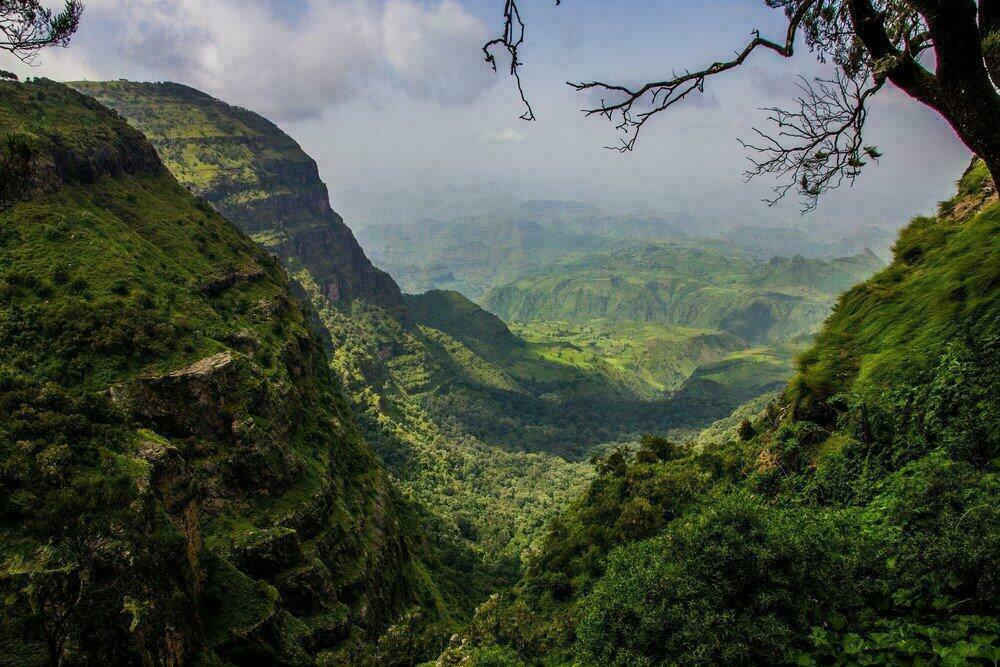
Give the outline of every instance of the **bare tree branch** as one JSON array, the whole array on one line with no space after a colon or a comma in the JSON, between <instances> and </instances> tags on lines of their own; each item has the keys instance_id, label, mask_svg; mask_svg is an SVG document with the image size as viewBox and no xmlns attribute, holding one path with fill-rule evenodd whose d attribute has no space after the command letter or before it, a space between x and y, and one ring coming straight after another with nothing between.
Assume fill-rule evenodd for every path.
<instances>
[{"instance_id":1,"label":"bare tree branch","mask_svg":"<svg viewBox=\"0 0 1000 667\"><path fill-rule=\"evenodd\" d=\"M802 203L804 212L815 209L819 197L827 191L838 188L845 183L852 184L868 161L877 161L881 154L876 147L864 143L863 130L867 117L866 103L882 86L885 81L856 80L839 73L833 80L817 79L811 82L804 79L798 84L802 94L796 99L797 109L790 111L774 107L766 109L777 130L772 135L755 128L755 143L739 142L752 153L748 158L752 166L745 173L746 181L766 173L787 180L774 189L774 196L763 201L773 206L795 188L807 199Z\"/></svg>"},{"instance_id":2,"label":"bare tree branch","mask_svg":"<svg viewBox=\"0 0 1000 667\"><path fill-rule=\"evenodd\" d=\"M609 103L602 99L600 107L583 110L586 115L603 115L616 124L616 128L625 134L619 147L608 147L621 152L633 151L640 131L649 119L684 99L693 92L703 92L706 79L741 66L757 48L767 49L787 58L793 55L795 37L799 27L808 10L818 0L802 0L790 17L784 42L780 43L764 38L755 29L753 38L733 60L716 62L702 70L673 75L670 79L647 83L635 89L622 85L598 81L575 83L567 83L578 91L599 90L621 96L617 102Z\"/></svg>"},{"instance_id":3,"label":"bare tree branch","mask_svg":"<svg viewBox=\"0 0 1000 667\"><path fill-rule=\"evenodd\" d=\"M622 152L632 151L646 122L693 94L702 93L709 78L741 67L755 50L764 49L790 59L799 36L821 63L831 63L840 71L835 78L806 83L795 110L768 109L779 130L773 137L755 129L755 140L743 144L753 153L748 178L763 174L791 177L791 183L782 183L767 202L774 203L796 187L805 198L805 210L815 208L818 195L855 179L864 165L877 159L878 149L864 144L862 134L869 99L888 82L939 113L971 150L985 161L991 174L1000 179L1000 66L1000 0L762 0L769 8L783 11L788 23L783 41L763 38L757 30L748 44L730 60L718 61L699 71L673 72L669 78L637 85L598 81L569 83L575 90L597 93L601 103L582 112L607 118L621 134L619 145L608 148ZM515 0L505 0L505 34L486 45L487 61L497 68L490 49L503 45L511 56L511 70L523 100L525 95L518 76L518 51L524 42L524 25ZM535 118L526 98L526 118ZM921 57L933 51L933 62Z\"/></svg>"},{"instance_id":4,"label":"bare tree branch","mask_svg":"<svg viewBox=\"0 0 1000 667\"><path fill-rule=\"evenodd\" d=\"M516 0L505 0L504 9L504 28L501 35L487 42L483 47L486 62L492 67L495 74L498 70L496 59L493 50L499 47L507 52L510 61L509 72L515 79L520 97L526 109L520 118L527 121L535 120L534 112L525 94L519 71L522 64L519 57L519 49L525 41L525 25L521 17ZM556 5L561 4L561 0L555 0Z\"/></svg>"}]
</instances>

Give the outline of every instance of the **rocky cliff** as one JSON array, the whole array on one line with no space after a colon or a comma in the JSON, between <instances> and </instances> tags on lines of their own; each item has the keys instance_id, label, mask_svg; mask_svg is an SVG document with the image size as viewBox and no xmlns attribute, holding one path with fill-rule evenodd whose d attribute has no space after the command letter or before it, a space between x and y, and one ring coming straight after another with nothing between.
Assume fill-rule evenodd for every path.
<instances>
[{"instance_id":1,"label":"rocky cliff","mask_svg":"<svg viewBox=\"0 0 1000 667\"><path fill-rule=\"evenodd\" d=\"M279 263L171 177L145 139L113 113L64 85L0 82L1 146L28 145L33 155L35 186L0 216L0 594L0 653L16 664L177 664L194 661L246 663L361 662L387 627L418 610L431 618L443 610L441 597L427 575L436 561L417 533L417 522L364 439L331 373L319 338Z\"/></svg>"},{"instance_id":2,"label":"rocky cliff","mask_svg":"<svg viewBox=\"0 0 1000 667\"><path fill-rule=\"evenodd\" d=\"M78 82L70 85L116 111L147 136L178 181L209 201L219 212L287 264L304 267L331 301L346 303L360 300L381 306L402 317L406 316L399 288L389 275L373 266L340 216L331 209L327 186L321 181L316 164L294 141L271 122L248 110L228 105L194 89L174 83L114 82Z\"/></svg>"}]
</instances>

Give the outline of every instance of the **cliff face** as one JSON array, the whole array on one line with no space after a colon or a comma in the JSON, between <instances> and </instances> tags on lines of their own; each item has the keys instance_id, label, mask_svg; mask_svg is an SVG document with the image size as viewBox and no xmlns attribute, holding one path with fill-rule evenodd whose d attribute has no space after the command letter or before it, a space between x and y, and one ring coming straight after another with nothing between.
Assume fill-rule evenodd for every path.
<instances>
[{"instance_id":1,"label":"cliff face","mask_svg":"<svg viewBox=\"0 0 1000 667\"><path fill-rule=\"evenodd\" d=\"M0 593L6 604L0 619L0 650L15 663L178 664L185 661L303 663L324 655L332 662L357 662L356 647L375 638L413 606L432 610L439 598L425 574L431 558L399 493L369 448L331 374L321 343L278 262L172 179L144 138L113 113L63 85L43 81L27 84L0 82L0 128L30 145L36 156L36 187L0 217Z\"/></svg>"},{"instance_id":2,"label":"cliff face","mask_svg":"<svg viewBox=\"0 0 1000 667\"><path fill-rule=\"evenodd\" d=\"M357 300L377 305L405 318L405 309L398 286L389 275L373 267L342 218L330 208L327 186L321 181L316 164L292 139L269 121L249 111L223 103L189 87L171 83L138 83L120 81L99 83L85 82L71 84L120 114L146 135L170 170L182 184L207 200L223 215L292 268L305 268L331 301L348 304Z\"/></svg>"}]
</instances>

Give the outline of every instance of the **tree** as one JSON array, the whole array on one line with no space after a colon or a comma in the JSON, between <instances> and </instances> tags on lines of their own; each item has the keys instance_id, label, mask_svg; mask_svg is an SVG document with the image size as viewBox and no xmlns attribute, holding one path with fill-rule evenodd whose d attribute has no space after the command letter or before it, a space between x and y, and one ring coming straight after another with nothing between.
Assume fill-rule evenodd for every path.
<instances>
[{"instance_id":1,"label":"tree","mask_svg":"<svg viewBox=\"0 0 1000 667\"><path fill-rule=\"evenodd\" d=\"M36 170L36 151L26 139L17 135L0 136L0 212L10 209L20 201L34 185Z\"/></svg>"},{"instance_id":2,"label":"tree","mask_svg":"<svg viewBox=\"0 0 1000 667\"><path fill-rule=\"evenodd\" d=\"M767 51L790 59L801 39L820 62L836 65L836 74L830 78L800 81L802 93L789 109L767 109L776 129L766 132L755 128L753 139L742 144L751 152L747 179L768 173L781 179L768 203L773 205L795 189L804 199L805 210L812 210L823 193L855 180L865 166L882 156L877 148L866 143L863 136L869 101L889 82L940 114L973 152L983 159L995 181L1000 177L1000 43L1000 0L764 0L768 7L784 13L788 28L780 39L768 39L755 29L749 42L733 58L638 85L598 81L570 83L576 90L606 94L600 105L583 110L588 115L605 116L623 134L616 151L632 151L642 128L649 120L693 94L701 93L711 78L741 67L754 52ZM488 62L496 69L494 50L506 49L521 91L519 50L524 42L524 25L516 0L504 0L504 33L484 46ZM534 118L529 105L525 118Z\"/></svg>"},{"instance_id":3,"label":"tree","mask_svg":"<svg viewBox=\"0 0 1000 667\"><path fill-rule=\"evenodd\" d=\"M0 0L0 49L9 52L23 61L32 63L41 49L51 46L66 46L73 34L77 31L83 10L83 3L79 0L67 0L61 12L57 13L44 7L38 0Z\"/></svg>"}]
</instances>

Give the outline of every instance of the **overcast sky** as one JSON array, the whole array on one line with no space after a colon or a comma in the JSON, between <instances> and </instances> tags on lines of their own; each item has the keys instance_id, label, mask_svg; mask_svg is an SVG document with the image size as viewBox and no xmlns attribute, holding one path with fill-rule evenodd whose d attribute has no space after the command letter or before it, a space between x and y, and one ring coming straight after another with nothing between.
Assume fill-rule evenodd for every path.
<instances>
[{"instance_id":1,"label":"overcast sky","mask_svg":"<svg viewBox=\"0 0 1000 667\"><path fill-rule=\"evenodd\" d=\"M634 153L623 155L602 148L618 140L608 122L578 113L589 100L565 86L565 80L604 78L626 81L665 76L673 69L701 67L742 47L755 27L776 37L783 34L782 17L759 0L566 0L558 9L551 0L521 0L528 29L523 79L539 120L530 124L517 119L522 110L511 79L491 74L478 49L499 26L502 0L87 0L81 31L68 49L45 52L38 67L28 68L0 58L0 68L57 79L173 80L269 116L316 158L336 204L337 192L434 191L450 186L481 188L497 182L527 198L580 199L608 207L689 212L707 223L735 219L799 222L796 201L772 211L758 202L770 184L741 182L746 155L736 140L765 120L759 107L790 101L798 73L813 76L823 72L805 48L789 62L769 52L754 53L749 67L710 81L704 95L683 104L649 124ZM832 219L895 225L948 196L970 157L944 121L895 90L885 90L873 105L868 139L886 153L880 165L868 170L853 189L833 193L805 224L826 225Z\"/></svg>"}]
</instances>

